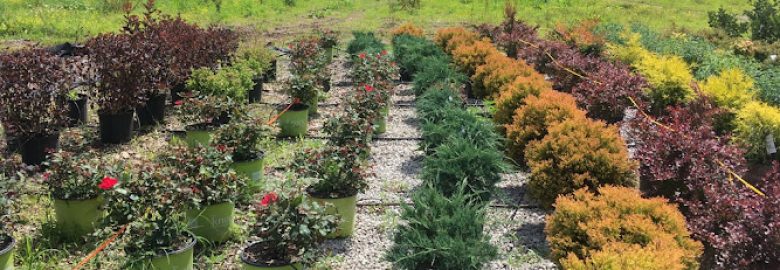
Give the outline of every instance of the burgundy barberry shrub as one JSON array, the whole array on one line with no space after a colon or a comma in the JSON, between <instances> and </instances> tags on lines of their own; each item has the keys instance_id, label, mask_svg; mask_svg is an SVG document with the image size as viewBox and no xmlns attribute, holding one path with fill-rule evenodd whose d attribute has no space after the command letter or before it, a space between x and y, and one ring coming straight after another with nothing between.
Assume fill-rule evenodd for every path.
<instances>
[{"instance_id":1,"label":"burgundy barberry shrub","mask_svg":"<svg viewBox=\"0 0 780 270\"><path fill-rule=\"evenodd\" d=\"M525 152L525 157L531 172L528 184L531 195L539 201L542 207L549 208L558 196L571 193L580 188L585 188L595 192L600 186L609 185L635 187L637 184L635 172L638 164L634 161L629 159L627 146L615 126L608 126L604 122L585 119L570 119L549 127L548 133L542 140L529 143Z\"/></svg>"},{"instance_id":2,"label":"burgundy barberry shrub","mask_svg":"<svg viewBox=\"0 0 780 270\"><path fill-rule=\"evenodd\" d=\"M597 64L596 70L589 75L592 80L583 80L572 88L571 92L577 99L578 104L587 111L589 117L603 120L609 123L615 123L623 119L625 109L631 106L630 97L639 103L643 98L643 91L648 85L643 77L633 74L628 67L623 64L604 61Z\"/></svg>"}]
</instances>

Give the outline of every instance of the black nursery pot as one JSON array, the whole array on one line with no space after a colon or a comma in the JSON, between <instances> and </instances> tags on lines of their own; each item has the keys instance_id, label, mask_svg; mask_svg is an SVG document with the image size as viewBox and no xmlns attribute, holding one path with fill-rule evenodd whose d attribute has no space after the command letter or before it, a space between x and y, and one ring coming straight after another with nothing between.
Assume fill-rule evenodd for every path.
<instances>
[{"instance_id":1,"label":"black nursery pot","mask_svg":"<svg viewBox=\"0 0 780 270\"><path fill-rule=\"evenodd\" d=\"M400 69L399 74L400 72L400 80L404 82L411 82L413 79L412 73L405 69Z\"/></svg>"},{"instance_id":2,"label":"black nursery pot","mask_svg":"<svg viewBox=\"0 0 780 270\"><path fill-rule=\"evenodd\" d=\"M68 126L72 127L89 122L88 121L88 106L87 108L88 100L88 96L79 96L79 99L73 100L68 100Z\"/></svg>"},{"instance_id":3,"label":"black nursery pot","mask_svg":"<svg viewBox=\"0 0 780 270\"><path fill-rule=\"evenodd\" d=\"M100 135L102 143L115 144L128 142L132 139L133 123L133 117L134 113L133 109L128 111L111 114L99 112L99 117Z\"/></svg>"},{"instance_id":4,"label":"black nursery pot","mask_svg":"<svg viewBox=\"0 0 780 270\"><path fill-rule=\"evenodd\" d=\"M179 101L183 99L183 97L179 94L185 92L186 88L186 85L184 84L177 84L172 88L170 89L171 95L172 104L175 104L176 101Z\"/></svg>"},{"instance_id":5,"label":"black nursery pot","mask_svg":"<svg viewBox=\"0 0 780 270\"><path fill-rule=\"evenodd\" d=\"M323 88L323 92L328 92L330 91L332 87L331 82L332 81L328 78L321 81L320 84L321 84Z\"/></svg>"},{"instance_id":6,"label":"black nursery pot","mask_svg":"<svg viewBox=\"0 0 780 270\"><path fill-rule=\"evenodd\" d=\"M136 112L138 116L139 122L142 127L153 126L159 124L163 122L165 118L165 107L166 95L162 94L157 94L149 97L146 103L142 106L136 107Z\"/></svg>"},{"instance_id":7,"label":"black nursery pot","mask_svg":"<svg viewBox=\"0 0 780 270\"><path fill-rule=\"evenodd\" d=\"M464 85L464 91L467 98L471 99L475 99L475 95L473 94L473 90L472 83L469 81L467 81Z\"/></svg>"},{"instance_id":8,"label":"black nursery pot","mask_svg":"<svg viewBox=\"0 0 780 270\"><path fill-rule=\"evenodd\" d=\"M261 101L262 97L263 84L264 80L263 78L255 78L253 79L254 85L253 89L249 90L248 95L248 99L249 103L258 103Z\"/></svg>"},{"instance_id":9,"label":"black nursery pot","mask_svg":"<svg viewBox=\"0 0 780 270\"><path fill-rule=\"evenodd\" d=\"M45 161L49 153L54 151L58 148L59 142L59 132L55 132L54 134L45 134L32 136L22 143L22 149L21 153L23 162L27 165L40 165L44 161Z\"/></svg>"},{"instance_id":10,"label":"black nursery pot","mask_svg":"<svg viewBox=\"0 0 780 270\"><path fill-rule=\"evenodd\" d=\"M275 81L277 77L277 69L278 61L277 59L273 59L271 62L271 66L266 72L264 75L264 78L266 82L268 82Z\"/></svg>"}]
</instances>

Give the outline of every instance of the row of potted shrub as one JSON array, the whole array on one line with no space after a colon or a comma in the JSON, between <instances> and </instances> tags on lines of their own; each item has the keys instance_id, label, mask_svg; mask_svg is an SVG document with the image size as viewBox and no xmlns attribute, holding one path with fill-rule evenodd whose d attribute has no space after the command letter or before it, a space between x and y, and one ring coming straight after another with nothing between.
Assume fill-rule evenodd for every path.
<instances>
[{"instance_id":1,"label":"row of potted shrub","mask_svg":"<svg viewBox=\"0 0 780 270\"><path fill-rule=\"evenodd\" d=\"M0 116L10 148L21 147L24 162L35 166L44 161L46 150L57 148L59 132L71 122L68 117L71 107L75 107L80 122L86 122L87 99L91 99L99 109L101 140L105 143L121 143L132 139L133 120L136 113L141 126L154 125L164 120L166 96L170 88L175 100L183 90L186 81L191 90L232 94L240 102L257 82L269 68L273 55L264 48L251 48L234 53L238 45L236 34L228 30L217 28L204 29L186 22L179 18L159 14L150 1L143 19L128 13L123 32L104 34L90 39L84 49L77 52L80 57L61 58L43 49L26 49L1 55L4 63L0 84L5 91L0 95L0 102L6 109ZM234 65L211 71L228 63ZM14 141L20 141L19 145L13 145Z\"/></svg>"},{"instance_id":2,"label":"row of potted shrub","mask_svg":"<svg viewBox=\"0 0 780 270\"><path fill-rule=\"evenodd\" d=\"M417 94L416 109L422 125L422 142L420 146L427 154L423 161L422 177L424 186L412 194L412 204L403 206L400 223L394 234L394 243L385 256L398 269L480 269L497 256L497 248L490 243L490 237L483 232L488 206L496 184L501 179L500 174L506 167L503 156L498 149L500 138L495 132L490 121L466 109L458 90L462 85L462 76L448 65L449 57L431 41L424 38L420 29L406 23L393 31L393 46L401 71L409 73L401 80L413 80ZM426 66L438 65L444 73L429 72Z\"/></svg>"},{"instance_id":3,"label":"row of potted shrub","mask_svg":"<svg viewBox=\"0 0 780 270\"><path fill-rule=\"evenodd\" d=\"M633 259L651 256L665 257L660 253L673 251L677 256L669 259L668 264L677 267L696 262L696 258L701 251L689 237L680 213L661 199L644 201L634 187L636 164L629 159L625 143L614 127L587 118L585 111L579 109L574 96L554 90L544 77L520 60L515 60L501 54L491 43L477 40L476 34L460 29L446 29L439 32L437 39L444 48L452 48L453 60L467 72L472 72L472 88L479 96L496 99L496 112L494 119L508 138L508 149L511 156L517 161L528 166L531 172L528 182L529 192L546 208L555 207L555 211L550 215L546 229L552 252L552 259L566 269L617 267L630 267ZM655 245L633 241L628 235L639 237L657 237L647 232L631 231L605 235L597 242L573 235L584 235L595 237L589 229L574 224L605 224L613 216L597 214L606 211L621 213L633 213L636 217L648 221L647 226L655 226L662 237L674 237L678 242L663 242L668 246L658 251ZM670 229L658 224L654 216L643 216L646 207L663 209L665 215L677 218L676 228ZM622 209L607 209L596 211L605 201L619 200L625 204ZM619 221L608 226L632 226L628 222L623 224ZM577 211L595 214L583 215L568 215ZM622 194L627 198L615 198L616 194ZM611 261L603 259L623 256ZM623 250L627 246L632 246L632 250ZM603 187L611 185L628 187ZM571 205L580 205L576 210Z\"/></svg>"},{"instance_id":4,"label":"row of potted shrub","mask_svg":"<svg viewBox=\"0 0 780 270\"><path fill-rule=\"evenodd\" d=\"M629 136L638 143L637 158L641 163L639 172L645 195L662 195L678 203L686 217L693 238L705 244L701 265L708 268L751 267L774 263L776 244L771 236L777 232L772 229L774 221L766 216L773 211L774 186L770 184L759 184L759 190L754 191L739 181L728 181L745 174L742 150L728 143L728 136L715 136L714 127L725 115L703 95L696 95L689 85L692 80L685 62L671 57L649 55L636 45L613 54L621 58L644 63L631 66L646 82L646 86L641 88L650 101L650 109L640 108L661 117L660 122L640 114L630 122ZM599 67L590 63L607 62L560 42L540 40L533 29L510 17L499 27L488 29L513 29L493 37L506 48L516 50L521 58L537 63L536 68L541 71L551 71L554 83L564 90L569 78L586 82L612 84L610 76L595 76L601 72L587 67ZM720 77L730 77L727 84L723 78L714 77L703 84L704 92L726 92L731 94L720 99L731 102L745 100L740 89L749 84L736 72L727 72ZM622 91L607 92L599 98L613 99L625 95ZM760 182L770 183L775 175L769 173ZM757 252L746 252L738 246L758 248ZM548 58L548 53L558 58L554 63ZM539 60L548 61L547 65L539 65ZM756 193L766 189L765 197ZM528 40L534 42L537 46L527 45ZM578 77L577 72L588 77ZM755 128L754 132L766 132ZM747 209L747 205L758 206ZM741 213L736 215L723 213Z\"/></svg>"}]
</instances>

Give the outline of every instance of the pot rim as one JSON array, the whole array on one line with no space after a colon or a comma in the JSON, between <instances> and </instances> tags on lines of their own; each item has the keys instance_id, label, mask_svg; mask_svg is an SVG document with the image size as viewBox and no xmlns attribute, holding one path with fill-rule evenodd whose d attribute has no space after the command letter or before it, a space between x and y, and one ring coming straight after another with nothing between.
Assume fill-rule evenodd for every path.
<instances>
[{"instance_id":1,"label":"pot rim","mask_svg":"<svg viewBox=\"0 0 780 270\"><path fill-rule=\"evenodd\" d=\"M247 160L243 160L239 161L240 160L234 160L234 163L252 163L263 160L265 156L265 152L262 150L261 150L256 153L255 154L255 158Z\"/></svg>"},{"instance_id":2,"label":"pot rim","mask_svg":"<svg viewBox=\"0 0 780 270\"><path fill-rule=\"evenodd\" d=\"M282 111L288 106L289 106L290 109L287 111L299 112L304 111L309 109L311 107L307 104L303 103L298 103L296 104L288 105L278 109L280 110L278 111Z\"/></svg>"},{"instance_id":3,"label":"pot rim","mask_svg":"<svg viewBox=\"0 0 780 270\"><path fill-rule=\"evenodd\" d=\"M338 197L334 198L330 197L326 197L315 195L314 196L313 188L310 186L306 188L306 193L311 197L318 199L331 199L329 200L343 199L355 197L358 195L357 193L353 195Z\"/></svg>"},{"instance_id":4,"label":"pot rim","mask_svg":"<svg viewBox=\"0 0 780 270\"><path fill-rule=\"evenodd\" d=\"M107 113L105 110L101 109L98 110L98 116L124 116L127 114L131 114L131 116L135 113L135 109L133 106L133 109L123 110L121 110L117 112L111 113Z\"/></svg>"},{"instance_id":5,"label":"pot rim","mask_svg":"<svg viewBox=\"0 0 780 270\"><path fill-rule=\"evenodd\" d=\"M205 123L202 123L198 124L194 124L185 126L185 133L191 131L197 131L212 132L216 130L218 126L212 123L209 124Z\"/></svg>"},{"instance_id":6,"label":"pot rim","mask_svg":"<svg viewBox=\"0 0 780 270\"><path fill-rule=\"evenodd\" d=\"M7 246L0 249L0 255L4 255L9 253L15 246L16 242L15 238L9 234L4 234L7 236L11 239L10 243Z\"/></svg>"},{"instance_id":7,"label":"pot rim","mask_svg":"<svg viewBox=\"0 0 780 270\"><path fill-rule=\"evenodd\" d=\"M92 198L84 199L62 199L51 196L54 200L63 201L67 202L68 201L74 201L81 202L94 200L98 200L102 199L102 195L98 194L98 195Z\"/></svg>"},{"instance_id":8,"label":"pot rim","mask_svg":"<svg viewBox=\"0 0 780 270\"><path fill-rule=\"evenodd\" d=\"M263 242L259 241L256 241L243 248L240 255L241 262L252 266L263 267L273 267L288 266L293 266L294 268L295 263L289 262L283 262L275 264L268 264L261 262L250 262L246 256L247 252L246 250L255 245L261 244Z\"/></svg>"},{"instance_id":9,"label":"pot rim","mask_svg":"<svg viewBox=\"0 0 780 270\"><path fill-rule=\"evenodd\" d=\"M166 251L165 254L158 254L155 258L163 257L180 254L194 248L194 247L197 243L197 238L192 235L193 234L187 233L185 234L191 239L189 243L188 243L182 248L181 249L170 252Z\"/></svg>"}]
</instances>

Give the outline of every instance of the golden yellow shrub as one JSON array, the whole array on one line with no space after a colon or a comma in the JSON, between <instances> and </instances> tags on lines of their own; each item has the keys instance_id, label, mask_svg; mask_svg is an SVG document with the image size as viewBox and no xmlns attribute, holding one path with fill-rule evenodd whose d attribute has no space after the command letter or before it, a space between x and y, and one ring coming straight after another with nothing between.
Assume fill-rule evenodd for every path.
<instances>
[{"instance_id":1,"label":"golden yellow shrub","mask_svg":"<svg viewBox=\"0 0 780 270\"><path fill-rule=\"evenodd\" d=\"M718 106L731 110L737 110L745 106L747 103L756 99L756 91L753 79L746 75L740 69L729 69L721 72L718 76L712 76L700 85L701 91L707 96L713 99Z\"/></svg>"},{"instance_id":2,"label":"golden yellow shrub","mask_svg":"<svg viewBox=\"0 0 780 270\"><path fill-rule=\"evenodd\" d=\"M411 23L404 23L391 31L391 33L393 37L398 36L404 34L417 37L423 37L424 35L424 30L421 28Z\"/></svg>"},{"instance_id":3,"label":"golden yellow shrub","mask_svg":"<svg viewBox=\"0 0 780 270\"><path fill-rule=\"evenodd\" d=\"M535 72L526 76L516 77L512 82L505 85L499 92L499 96L495 100L495 111L493 119L498 126L502 134L506 134L506 130L505 125L511 124L516 110L525 104L524 99L529 96L537 96L544 91L553 91L551 83L545 80L543 75Z\"/></svg>"},{"instance_id":4,"label":"golden yellow shrub","mask_svg":"<svg viewBox=\"0 0 780 270\"><path fill-rule=\"evenodd\" d=\"M586 117L586 112L577 107L576 100L572 95L552 90L544 90L537 96L531 95L526 97L523 101L524 105L520 107L515 111L512 119L512 123L505 125L508 140L507 144L509 156L516 161L523 161L524 152L526 147L530 142L543 139L547 132L548 128L565 120L574 118L580 121L585 121Z\"/></svg>"},{"instance_id":5,"label":"golden yellow shrub","mask_svg":"<svg viewBox=\"0 0 780 270\"><path fill-rule=\"evenodd\" d=\"M473 94L477 97L481 98L494 99L499 95L501 89L506 85L510 83L516 78L529 76L536 71L521 60L516 60L499 53L489 55L486 59L484 65L477 67L475 74L471 77Z\"/></svg>"},{"instance_id":6,"label":"golden yellow shrub","mask_svg":"<svg viewBox=\"0 0 780 270\"><path fill-rule=\"evenodd\" d=\"M611 58L625 63L631 65L633 65L640 61L644 56L652 53L643 47L640 40L642 36L637 33L628 33L624 33L623 36L627 40L625 45L607 44L607 55Z\"/></svg>"},{"instance_id":7,"label":"golden yellow shrub","mask_svg":"<svg viewBox=\"0 0 780 270\"><path fill-rule=\"evenodd\" d=\"M475 74L477 67L485 64L488 57L492 55L500 55L500 53L494 45L490 41L482 40L473 43L469 45L463 45L458 47L452 51L452 55L453 61L460 71L461 71L468 76L472 76Z\"/></svg>"},{"instance_id":8,"label":"golden yellow shrub","mask_svg":"<svg viewBox=\"0 0 780 270\"><path fill-rule=\"evenodd\" d=\"M775 139L776 143L780 141L780 109L760 102L754 101L748 103L741 109L737 111L734 123L736 127L732 138L735 142L746 147L747 151L747 157L752 160L759 161L765 161L767 157L766 146L767 135L771 135Z\"/></svg>"},{"instance_id":9,"label":"golden yellow shrub","mask_svg":"<svg viewBox=\"0 0 780 270\"><path fill-rule=\"evenodd\" d=\"M452 28L443 28L438 30L434 38L435 43L445 51L445 52L450 53L456 48L462 45L467 45L475 42L480 40L479 35L472 31L466 29L462 27L454 27Z\"/></svg>"},{"instance_id":10,"label":"golden yellow shrub","mask_svg":"<svg viewBox=\"0 0 780 270\"><path fill-rule=\"evenodd\" d=\"M667 106L686 103L694 99L696 95L691 85L695 81L688 65L684 60L678 56L666 56L647 53L643 55L633 66L648 82L650 86L645 92L652 102L652 109L657 112L666 109Z\"/></svg>"},{"instance_id":11,"label":"golden yellow shrub","mask_svg":"<svg viewBox=\"0 0 780 270\"><path fill-rule=\"evenodd\" d=\"M702 254L703 244L691 239L684 217L674 205L661 198L644 199L635 188L606 186L598 189L597 195L585 189L581 189L567 196L561 196L556 201L554 213L547 218L545 231L551 250L551 257L560 263L563 269L616 269L635 270L656 269L661 270L672 269L689 270L698 269L698 257Z\"/></svg>"}]
</instances>

